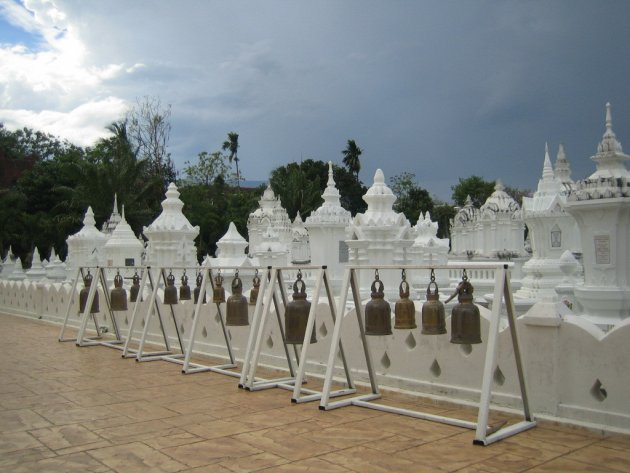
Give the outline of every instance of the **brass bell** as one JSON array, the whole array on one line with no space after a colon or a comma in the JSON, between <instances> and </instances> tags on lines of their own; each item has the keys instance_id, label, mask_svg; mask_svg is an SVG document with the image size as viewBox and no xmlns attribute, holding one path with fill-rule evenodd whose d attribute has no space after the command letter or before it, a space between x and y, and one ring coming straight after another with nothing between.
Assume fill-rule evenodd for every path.
<instances>
[{"instance_id":1,"label":"brass bell","mask_svg":"<svg viewBox=\"0 0 630 473\"><path fill-rule=\"evenodd\" d=\"M465 270L464 271L462 281L457 289L458 301L460 302L454 306L452 310L451 323L451 343L458 344L477 344L482 343L480 332L480 313L478 307L473 304L473 286L468 280Z\"/></svg>"},{"instance_id":2,"label":"brass bell","mask_svg":"<svg viewBox=\"0 0 630 473\"><path fill-rule=\"evenodd\" d=\"M114 288L110 291L111 305L111 309L114 311L123 311L127 310L127 295L126 290L122 287L123 283L123 278L118 272L114 278Z\"/></svg>"},{"instance_id":3,"label":"brass bell","mask_svg":"<svg viewBox=\"0 0 630 473\"><path fill-rule=\"evenodd\" d=\"M259 287L261 282L259 277L258 275L258 271L257 269L252 282L253 287L250 291L250 295L249 304L252 305L256 305L258 296L259 294Z\"/></svg>"},{"instance_id":4,"label":"brass bell","mask_svg":"<svg viewBox=\"0 0 630 473\"><path fill-rule=\"evenodd\" d=\"M415 305L409 298L410 291L408 282L406 280L406 274L404 268L402 271L402 280L399 287L399 293L400 299L396 302L394 311L395 315L395 322L394 329L414 329L417 327L415 319Z\"/></svg>"},{"instance_id":5,"label":"brass bell","mask_svg":"<svg viewBox=\"0 0 630 473\"><path fill-rule=\"evenodd\" d=\"M371 286L371 300L366 304L365 311L365 334L375 336L388 335L392 335L391 322L391 308L389 303L384 300L384 286L382 282L379 278L378 269L375 272L375 279Z\"/></svg>"},{"instance_id":6,"label":"brass bell","mask_svg":"<svg viewBox=\"0 0 630 473\"><path fill-rule=\"evenodd\" d=\"M168 304L172 305L178 303L177 296L177 289L174 284L175 284L175 276L170 271L166 281L167 285L164 290L164 304Z\"/></svg>"},{"instance_id":7,"label":"brass bell","mask_svg":"<svg viewBox=\"0 0 630 473\"><path fill-rule=\"evenodd\" d=\"M422 307L422 329L421 333L427 335L437 335L447 333L445 318L445 310L444 305L439 299L439 295L437 283L435 281L435 274L433 268L431 271L431 280L427 288L426 297L426 301ZM433 293L431 290L431 286L433 285L435 289Z\"/></svg>"},{"instance_id":8,"label":"brass bell","mask_svg":"<svg viewBox=\"0 0 630 473\"><path fill-rule=\"evenodd\" d=\"M87 301L90 288L93 278L88 269L87 275L83 279L84 284L84 288L80 292L80 310L81 315L85 310ZM90 313L95 313L99 312L99 307L98 290L96 290L90 311Z\"/></svg>"},{"instance_id":9,"label":"brass bell","mask_svg":"<svg viewBox=\"0 0 630 473\"><path fill-rule=\"evenodd\" d=\"M185 270L183 275L182 275L180 288L179 289L179 299L182 300L190 300L191 298L191 290L188 284L188 278L186 275Z\"/></svg>"},{"instance_id":10,"label":"brass bell","mask_svg":"<svg viewBox=\"0 0 630 473\"><path fill-rule=\"evenodd\" d=\"M197 275L196 280L196 286L193 292L194 294L194 303L197 304L199 297L200 292L203 279L202 273L200 271ZM204 294L202 303L205 304L206 302L206 295L204 291Z\"/></svg>"},{"instance_id":11,"label":"brass bell","mask_svg":"<svg viewBox=\"0 0 630 473\"><path fill-rule=\"evenodd\" d=\"M248 314L248 303L246 297L242 295L242 282L238 275L238 270L232 282L232 295L227 299L226 308L226 325L231 326L245 326L249 325Z\"/></svg>"},{"instance_id":12,"label":"brass bell","mask_svg":"<svg viewBox=\"0 0 630 473\"><path fill-rule=\"evenodd\" d=\"M219 272L215 278L214 277L215 286L213 290L213 303L221 303L226 301L225 296L225 290L222 286L224 279Z\"/></svg>"},{"instance_id":13,"label":"brass bell","mask_svg":"<svg viewBox=\"0 0 630 473\"><path fill-rule=\"evenodd\" d=\"M132 285L130 289L130 302L136 302L138 298L138 295L140 291L140 277L136 271L133 277L132 278Z\"/></svg>"},{"instance_id":14,"label":"brass bell","mask_svg":"<svg viewBox=\"0 0 630 473\"><path fill-rule=\"evenodd\" d=\"M305 336L306 330L311 304L307 299L305 284L302 278L301 270L298 270L297 278L293 286L293 301L288 303L285 312L285 336L287 344L303 344ZM315 330L312 330L310 343L317 343ZM301 284L301 288L298 290L298 284Z\"/></svg>"}]
</instances>

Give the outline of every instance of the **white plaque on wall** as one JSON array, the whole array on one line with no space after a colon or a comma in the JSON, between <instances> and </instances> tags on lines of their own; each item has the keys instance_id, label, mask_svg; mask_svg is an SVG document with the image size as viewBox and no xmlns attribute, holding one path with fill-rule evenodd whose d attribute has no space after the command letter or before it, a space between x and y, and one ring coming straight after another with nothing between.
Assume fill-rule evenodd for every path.
<instances>
[{"instance_id":1,"label":"white plaque on wall","mask_svg":"<svg viewBox=\"0 0 630 473\"><path fill-rule=\"evenodd\" d=\"M610 235L594 235L595 259L595 264L610 264L611 260L610 255Z\"/></svg>"},{"instance_id":2,"label":"white plaque on wall","mask_svg":"<svg viewBox=\"0 0 630 473\"><path fill-rule=\"evenodd\" d=\"M349 248L345 241L339 241L339 263L347 263L349 259Z\"/></svg>"}]
</instances>

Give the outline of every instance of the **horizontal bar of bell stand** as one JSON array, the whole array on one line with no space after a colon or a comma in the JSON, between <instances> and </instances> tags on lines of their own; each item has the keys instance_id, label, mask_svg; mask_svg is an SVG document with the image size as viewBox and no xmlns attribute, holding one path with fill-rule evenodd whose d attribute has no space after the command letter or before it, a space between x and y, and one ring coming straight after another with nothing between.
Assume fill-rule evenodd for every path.
<instances>
[{"instance_id":1,"label":"horizontal bar of bell stand","mask_svg":"<svg viewBox=\"0 0 630 473\"><path fill-rule=\"evenodd\" d=\"M172 354L172 352L168 351L158 351L154 352L145 352L142 357L159 357ZM124 358L137 358L137 349L128 349L129 353L127 355L123 355ZM145 360L148 361L155 361L153 360ZM142 359L139 361L143 361Z\"/></svg>"},{"instance_id":2,"label":"horizontal bar of bell stand","mask_svg":"<svg viewBox=\"0 0 630 473\"><path fill-rule=\"evenodd\" d=\"M522 421L518 423L505 427L499 429L495 429L494 433L489 433L485 440L486 441L474 439L473 442L474 445L481 445L486 446L503 439L524 431L531 429L537 425L537 421L533 420L534 421Z\"/></svg>"},{"instance_id":3,"label":"horizontal bar of bell stand","mask_svg":"<svg viewBox=\"0 0 630 473\"><path fill-rule=\"evenodd\" d=\"M292 398L290 402L297 404L309 402L319 400L322 398L322 392L303 388L301 391L306 392L312 392L313 394L302 396L298 399ZM350 388L346 388L344 389L337 390L329 392L329 397L336 397L343 396L356 393L356 389Z\"/></svg>"},{"instance_id":4,"label":"horizontal bar of bell stand","mask_svg":"<svg viewBox=\"0 0 630 473\"><path fill-rule=\"evenodd\" d=\"M279 387L280 384L287 385L292 382L296 382L294 377L287 377L285 378L280 378L272 380L266 380L262 379L258 381L254 381L251 387L244 386L247 391L255 391Z\"/></svg>"},{"instance_id":5,"label":"horizontal bar of bell stand","mask_svg":"<svg viewBox=\"0 0 630 473\"><path fill-rule=\"evenodd\" d=\"M366 394L330 403L325 406L320 405L318 410L323 410L325 411L348 406L355 405L355 401L369 401L381 398L381 393L369 393L371 394Z\"/></svg>"},{"instance_id":6,"label":"horizontal bar of bell stand","mask_svg":"<svg viewBox=\"0 0 630 473\"><path fill-rule=\"evenodd\" d=\"M357 265L347 266L348 269L362 270L375 269L392 270L401 269L410 270L433 269L501 269L515 266L513 262L504 262L500 263L482 262L477 263L461 262L456 262L456 263L444 265Z\"/></svg>"}]
</instances>

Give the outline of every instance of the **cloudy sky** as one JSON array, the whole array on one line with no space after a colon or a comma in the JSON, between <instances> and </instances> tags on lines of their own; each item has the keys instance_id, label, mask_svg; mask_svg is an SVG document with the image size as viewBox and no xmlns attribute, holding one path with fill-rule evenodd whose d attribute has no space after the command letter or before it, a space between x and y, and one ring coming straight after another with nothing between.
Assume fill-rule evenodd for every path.
<instances>
[{"instance_id":1,"label":"cloudy sky","mask_svg":"<svg viewBox=\"0 0 630 473\"><path fill-rule=\"evenodd\" d=\"M10 128L26 126L56 134L81 145L90 145L141 96L156 96L173 107L170 150L178 169L202 151L217 151L229 130L239 132L241 168L246 179L265 180L274 167L309 158L341 163L341 151L348 139L355 139L363 150L361 178L369 185L378 166L388 178L404 171L415 172L419 184L438 197L450 200L451 187L459 178L475 174L516 187L534 189L541 174L545 141L549 143L553 158L560 142L564 143L576 180L594 172L590 159L604 131L605 102L612 102L614 130L630 152L630 1L589 0L521 1L441 0L398 1L334 0L171 1L161 0L0 0L0 121Z\"/></svg>"}]
</instances>

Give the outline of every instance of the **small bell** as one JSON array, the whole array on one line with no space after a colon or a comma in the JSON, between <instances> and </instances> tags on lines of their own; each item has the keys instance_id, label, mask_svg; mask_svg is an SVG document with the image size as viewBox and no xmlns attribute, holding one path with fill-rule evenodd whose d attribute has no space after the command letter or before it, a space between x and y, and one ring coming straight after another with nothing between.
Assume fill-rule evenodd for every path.
<instances>
[{"instance_id":1,"label":"small bell","mask_svg":"<svg viewBox=\"0 0 630 473\"><path fill-rule=\"evenodd\" d=\"M196 280L196 286L193 292L194 292L194 303L197 304L199 297L200 292L203 279L201 272L200 271L197 275ZM206 302L206 295L204 291L204 294L202 303L205 304Z\"/></svg>"},{"instance_id":2,"label":"small bell","mask_svg":"<svg viewBox=\"0 0 630 473\"><path fill-rule=\"evenodd\" d=\"M468 280L465 269L464 269L462 280L456 291L459 303L454 306L452 310L451 323L451 343L458 344L477 344L482 343L480 332L480 313L478 308L473 302L473 286Z\"/></svg>"},{"instance_id":3,"label":"small bell","mask_svg":"<svg viewBox=\"0 0 630 473\"><path fill-rule=\"evenodd\" d=\"M249 304L252 305L256 305L258 296L259 294L259 287L261 282L259 277L258 274L258 270L256 270L256 272L254 276L252 284L253 286L251 290L250 291L250 295Z\"/></svg>"},{"instance_id":4,"label":"small bell","mask_svg":"<svg viewBox=\"0 0 630 473\"><path fill-rule=\"evenodd\" d=\"M394 329L414 329L417 327L415 319L415 305L409 298L410 291L408 282L406 280L406 274L404 268L402 271L402 282L400 283L399 290L400 299L396 302L394 311L395 315L395 322Z\"/></svg>"},{"instance_id":5,"label":"small bell","mask_svg":"<svg viewBox=\"0 0 630 473\"><path fill-rule=\"evenodd\" d=\"M232 295L227 299L226 308L226 325L231 326L245 326L249 325L248 314L248 303L246 297L242 295L242 282L238 275L238 270L232 282Z\"/></svg>"},{"instance_id":6,"label":"small bell","mask_svg":"<svg viewBox=\"0 0 630 473\"><path fill-rule=\"evenodd\" d=\"M175 276L170 271L166 281L167 285L164 291L164 304L174 305L178 303L177 296L177 289L174 284L175 284Z\"/></svg>"},{"instance_id":7,"label":"small bell","mask_svg":"<svg viewBox=\"0 0 630 473\"><path fill-rule=\"evenodd\" d=\"M391 308L389 303L384 300L384 286L382 282L379 278L378 269L375 272L375 279L371 286L371 300L366 304L365 311L365 334L375 336L388 335L392 335L391 322Z\"/></svg>"},{"instance_id":8,"label":"small bell","mask_svg":"<svg viewBox=\"0 0 630 473\"><path fill-rule=\"evenodd\" d=\"M127 310L127 295L126 290L122 287L123 283L123 279L118 271L114 279L114 288L110 291L111 305L111 309L114 311L123 311Z\"/></svg>"},{"instance_id":9,"label":"small bell","mask_svg":"<svg viewBox=\"0 0 630 473\"><path fill-rule=\"evenodd\" d=\"M179 289L179 299L182 300L190 300L191 298L191 290L188 284L188 278L184 269L184 274L182 275L180 288Z\"/></svg>"},{"instance_id":10,"label":"small bell","mask_svg":"<svg viewBox=\"0 0 630 473\"><path fill-rule=\"evenodd\" d=\"M136 271L133 277L132 278L132 285L130 289L130 302L136 302L138 298L138 295L140 291L140 277Z\"/></svg>"},{"instance_id":11,"label":"small bell","mask_svg":"<svg viewBox=\"0 0 630 473\"><path fill-rule=\"evenodd\" d=\"M82 314L85 310L87 302L89 292L90 288L93 278L88 269L87 275L83 279L84 284L84 288L80 292L80 313ZM90 313L95 313L99 312L99 307L98 290L94 293L94 298L90 309Z\"/></svg>"},{"instance_id":12,"label":"small bell","mask_svg":"<svg viewBox=\"0 0 630 473\"><path fill-rule=\"evenodd\" d=\"M297 278L293 286L293 301L288 303L285 312L285 335L287 344L303 344L305 336L306 330L311 304L307 299L305 284L302 278L301 270L298 270ZM312 330L310 343L317 343L315 330ZM298 285L301 284L301 287L298 293Z\"/></svg>"},{"instance_id":13,"label":"small bell","mask_svg":"<svg viewBox=\"0 0 630 473\"><path fill-rule=\"evenodd\" d=\"M427 335L437 335L447 333L445 318L445 310L444 305L439 299L439 295L437 283L435 281L435 274L433 268L431 271L431 280L427 288L426 297L426 301L422 307L422 329L421 333ZM435 288L434 292L431 292L431 288L432 284Z\"/></svg>"},{"instance_id":14,"label":"small bell","mask_svg":"<svg viewBox=\"0 0 630 473\"><path fill-rule=\"evenodd\" d=\"M224 279L219 272L214 280L215 284L213 291L213 303L221 303L226 301L225 294L225 290L222 286Z\"/></svg>"}]
</instances>

